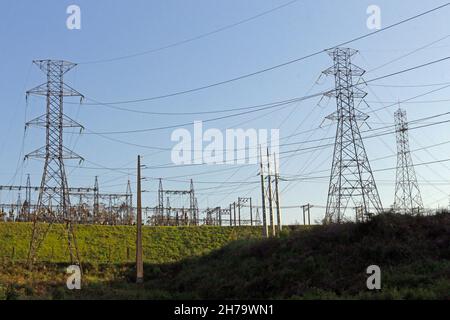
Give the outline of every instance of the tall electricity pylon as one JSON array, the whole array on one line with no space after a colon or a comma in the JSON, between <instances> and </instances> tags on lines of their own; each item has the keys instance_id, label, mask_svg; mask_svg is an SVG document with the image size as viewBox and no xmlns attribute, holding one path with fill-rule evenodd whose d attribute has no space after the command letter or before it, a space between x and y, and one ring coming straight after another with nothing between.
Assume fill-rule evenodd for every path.
<instances>
[{"instance_id":1,"label":"tall electricity pylon","mask_svg":"<svg viewBox=\"0 0 450 320\"><path fill-rule=\"evenodd\" d=\"M405 214L408 213L413 214L415 213L420 214L424 209L423 203L413 163L409 145L408 126L407 115L405 110L399 108L395 113L396 138L397 142L397 161L396 184L395 192L394 209L396 212Z\"/></svg>"},{"instance_id":2,"label":"tall electricity pylon","mask_svg":"<svg viewBox=\"0 0 450 320\"><path fill-rule=\"evenodd\" d=\"M37 95L46 97L46 113L27 123L27 127L31 125L46 128L46 145L27 155L26 158L39 158L45 161L36 210L33 215L33 230L29 248L28 261L29 267L33 264L41 245L49 231L52 224L56 222L65 224L71 263L80 263L73 223L74 215L70 205L70 198L67 179L64 166L64 159L83 159L63 145L64 128L83 128L80 124L65 115L63 109L64 97L83 97L80 93L64 83L63 78L65 74L76 66L76 64L60 60L37 60L32 62L39 67L47 75L47 82L27 92L27 95Z\"/></svg>"},{"instance_id":3,"label":"tall electricity pylon","mask_svg":"<svg viewBox=\"0 0 450 320\"><path fill-rule=\"evenodd\" d=\"M324 223L340 222L344 221L347 208L361 207L363 214L367 217L374 212L379 214L382 210L382 205L364 145L360 132L360 125L368 119L367 115L357 110L355 100L362 100L367 93L358 88L358 82L365 71L352 63L350 58L358 52L348 48L336 48L327 51L333 59L334 65L325 71L325 75L333 75L335 79L335 90L331 91L326 95L336 98L337 111L326 118L337 122L337 128L332 166L325 219Z\"/></svg>"}]
</instances>

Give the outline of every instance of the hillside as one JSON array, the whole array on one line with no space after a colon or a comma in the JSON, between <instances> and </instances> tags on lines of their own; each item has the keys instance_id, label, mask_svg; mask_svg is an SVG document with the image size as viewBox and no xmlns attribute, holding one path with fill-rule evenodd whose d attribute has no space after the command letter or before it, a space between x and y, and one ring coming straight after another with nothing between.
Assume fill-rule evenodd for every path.
<instances>
[{"instance_id":1,"label":"hillside","mask_svg":"<svg viewBox=\"0 0 450 320\"><path fill-rule=\"evenodd\" d=\"M139 289L132 281L134 273L132 265L86 266L83 291L71 292L64 289L63 266L54 264L41 265L34 281L16 278L18 265L8 265L0 277L6 297L43 297L59 299L99 298L104 299L130 298L153 299L450 299L450 214L443 213L435 216L423 217L402 216L387 214L375 217L372 221L361 224L348 224L325 226L292 232L279 239L268 239L238 240L202 256L197 256L170 263L147 263L145 267L145 285ZM374 264L380 266L382 274L382 291L369 292L366 287L366 267ZM14 281L21 284L13 286L6 284Z\"/></svg>"},{"instance_id":2,"label":"hillside","mask_svg":"<svg viewBox=\"0 0 450 320\"><path fill-rule=\"evenodd\" d=\"M259 238L262 233L262 229L257 227L203 227L143 227L143 242L144 262L149 263L165 263L178 261L182 259L194 256L203 255L221 247L232 241L240 239ZM121 226L78 225L77 230L77 242L83 263L101 264L114 263L125 263L135 261L135 227ZM0 262L25 262L27 256L32 225L27 223L0 223ZM62 226L55 225L44 242L39 257L39 261L57 263L63 263L68 262L68 254Z\"/></svg>"},{"instance_id":3,"label":"hillside","mask_svg":"<svg viewBox=\"0 0 450 320\"><path fill-rule=\"evenodd\" d=\"M204 257L189 260L162 268L161 274L149 278L147 284L148 288L164 288L167 292L179 294L189 292L191 297L203 299L219 299L226 298L249 299L344 298L419 298L450 299L450 213L431 217L417 217L390 215L382 215L365 224L349 224L320 227L305 233L294 233L287 237L254 243L237 242ZM382 292L370 294L366 288L366 267L374 264L380 266L382 273Z\"/></svg>"}]
</instances>

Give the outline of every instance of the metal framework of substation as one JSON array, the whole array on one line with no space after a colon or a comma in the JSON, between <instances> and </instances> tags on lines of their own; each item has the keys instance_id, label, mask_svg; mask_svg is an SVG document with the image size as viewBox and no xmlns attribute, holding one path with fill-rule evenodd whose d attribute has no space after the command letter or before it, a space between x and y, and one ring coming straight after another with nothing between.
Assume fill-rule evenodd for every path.
<instances>
[{"instance_id":1,"label":"metal framework of substation","mask_svg":"<svg viewBox=\"0 0 450 320\"><path fill-rule=\"evenodd\" d=\"M193 181L191 180L189 190L172 190L164 189L162 179L159 180L158 199L158 204L156 208L154 208L154 213L149 217L148 222L150 225L157 226L178 226L199 225L199 212L197 200L195 193ZM188 206L171 205L171 199L173 204L175 195L184 198L188 197Z\"/></svg>"},{"instance_id":2,"label":"metal framework of substation","mask_svg":"<svg viewBox=\"0 0 450 320\"><path fill-rule=\"evenodd\" d=\"M227 226L261 226L262 223L260 217L259 213L259 209L254 206L252 197L238 197L238 200L230 204L227 208L223 208L219 207L214 209L215 216L213 214L209 221L213 221L214 225Z\"/></svg>"},{"instance_id":3,"label":"metal framework of substation","mask_svg":"<svg viewBox=\"0 0 450 320\"><path fill-rule=\"evenodd\" d=\"M146 216L148 224L154 226L197 226L201 225L216 226L257 226L261 224L258 217L253 210L252 198L247 197L239 197L237 202L231 203L227 208L217 207L202 209L198 208L198 202L195 194L194 183L192 179L190 181L190 188L186 190L171 190L163 188L163 179L159 179L158 198L158 205L154 208L143 208L144 216ZM179 204L187 203L185 206Z\"/></svg>"},{"instance_id":4,"label":"metal framework of substation","mask_svg":"<svg viewBox=\"0 0 450 320\"><path fill-rule=\"evenodd\" d=\"M77 188L71 187L67 188L70 199L71 205L70 209L73 214L73 221L80 224L121 225L131 225L135 222L134 214L135 210L132 203L133 199L130 183L128 183L126 193L100 193L97 178L94 187L82 188ZM18 199L11 203L0 203L0 220L10 222L33 222L33 213L37 210L38 206L36 202L40 191L40 187L32 186L28 177L26 186L0 186L0 196L3 192L7 194L14 192ZM58 206L52 205L51 210L52 214L61 210ZM47 186L46 191L58 192L56 186L50 190ZM25 198L22 197L22 192L25 192Z\"/></svg>"}]
</instances>

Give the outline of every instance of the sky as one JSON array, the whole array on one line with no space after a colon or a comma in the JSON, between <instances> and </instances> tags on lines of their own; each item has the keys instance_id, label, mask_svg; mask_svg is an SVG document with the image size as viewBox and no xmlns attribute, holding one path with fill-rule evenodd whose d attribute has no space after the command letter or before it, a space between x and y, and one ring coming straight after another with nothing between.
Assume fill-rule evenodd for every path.
<instances>
[{"instance_id":1,"label":"sky","mask_svg":"<svg viewBox=\"0 0 450 320\"><path fill-rule=\"evenodd\" d=\"M34 186L40 184L43 161L23 160L24 155L45 144L45 131L35 128L24 129L24 123L44 113L44 99L36 97L25 98L25 92L45 81L45 75L31 62L36 59L63 59L79 64L65 76L65 82L86 96L86 103L80 105L78 100L66 99L65 113L85 126L84 134L67 129L65 144L86 159L82 164L66 161L69 184L75 187L91 186L98 175L102 192L125 192L128 179L135 185L136 157L142 154L144 165L144 205L155 206L159 178L165 178L164 187L170 189L188 189L191 176L194 181L200 208L226 206L240 197L252 197L258 205L261 201L256 164L243 166L229 165L176 166L171 163L172 133L177 127L192 130L192 125L181 125L235 113L184 115L155 115L147 112L182 113L220 110L260 105L321 92L334 86L333 79L320 74L334 63L325 53L244 79L198 91L154 100L121 104L115 102L132 101L184 91L231 79L292 60L371 32L366 25L368 5L378 5L381 11L381 27L387 26L440 5L443 1L320 0L316 1L300 0L253 19L248 19L290 2L286 0L223 0L107 1L3 0L1 4L0 35L2 42L0 73L0 185L24 184L29 173ZM363 78L369 80L449 56L450 40L449 7L347 45L359 51L352 62L367 71ZM449 112L450 88L441 89L450 79L450 60L371 82L365 87L367 104L360 107L371 116L362 127L362 131L393 125L396 101L410 100L400 105L407 110L409 121ZM283 107L249 113L204 123L204 129L215 128L224 131L231 128L280 129L281 142L317 141L281 147L282 152L324 144L318 140L335 136L335 124L324 118L336 110L336 103L331 99L317 97ZM312 203L312 220L317 221L323 219L333 148L329 147L291 153L292 157L281 159L280 176L310 176L299 181L281 181L283 218L288 223L301 222L300 205ZM450 191L450 162L426 163L447 159L450 152L449 123L442 123L410 131L410 143L413 153L417 176L426 208L448 207ZM396 160L395 134L389 134L364 141L384 207L388 208L393 202ZM81 30L69 30L66 25L68 5L78 5L81 10ZM426 120L414 125L424 125L450 119L448 115ZM1 192L1 202L15 201L16 194ZM173 128L132 133L114 133L167 126ZM410 99L436 89L440 89L415 99ZM104 104L91 105L93 100Z\"/></svg>"}]
</instances>

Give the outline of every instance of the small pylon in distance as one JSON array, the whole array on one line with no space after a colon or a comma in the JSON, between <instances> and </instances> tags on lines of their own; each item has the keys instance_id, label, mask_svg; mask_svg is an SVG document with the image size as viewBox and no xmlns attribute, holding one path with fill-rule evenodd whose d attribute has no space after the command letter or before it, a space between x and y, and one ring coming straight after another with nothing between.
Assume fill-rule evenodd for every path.
<instances>
[{"instance_id":1,"label":"small pylon in distance","mask_svg":"<svg viewBox=\"0 0 450 320\"><path fill-rule=\"evenodd\" d=\"M400 108L394 114L395 118L397 149L397 162L396 181L394 206L394 211L403 214L420 214L424 211L424 207L418 183L410 150L408 128L408 124L406 111Z\"/></svg>"}]
</instances>

